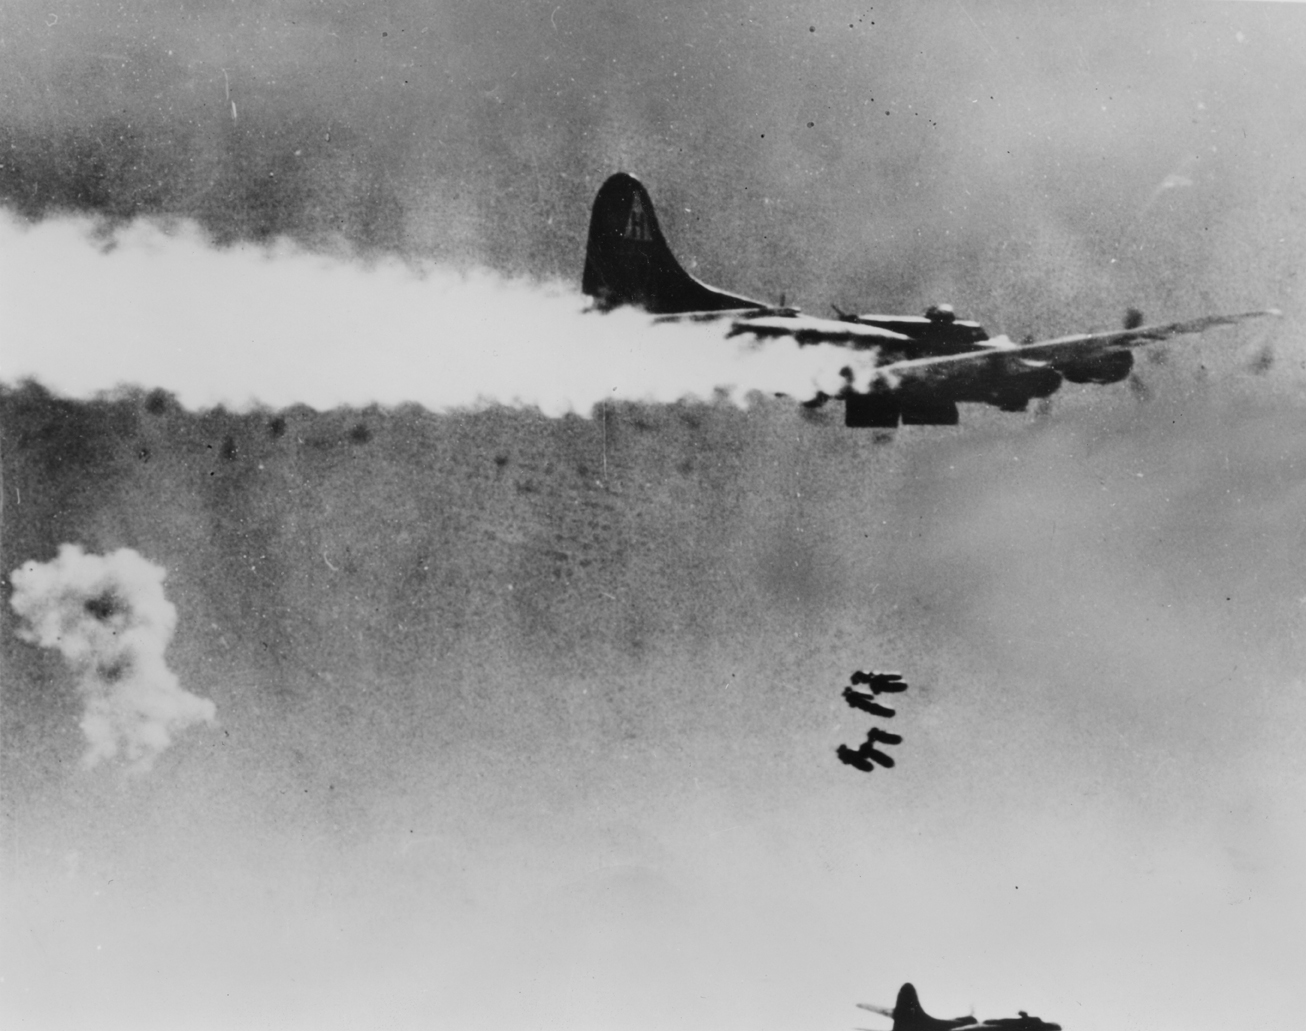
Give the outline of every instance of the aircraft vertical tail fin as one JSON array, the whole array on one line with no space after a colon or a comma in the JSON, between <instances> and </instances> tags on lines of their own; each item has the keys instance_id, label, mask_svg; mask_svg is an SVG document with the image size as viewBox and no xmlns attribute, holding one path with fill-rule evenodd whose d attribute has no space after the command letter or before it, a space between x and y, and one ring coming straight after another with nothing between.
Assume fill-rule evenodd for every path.
<instances>
[{"instance_id":1,"label":"aircraft vertical tail fin","mask_svg":"<svg viewBox=\"0 0 1306 1031\"><path fill-rule=\"evenodd\" d=\"M921 1006L916 990L911 983L904 983L900 989L895 1004L893 1014L893 1031L914 1031L922 1026L922 1020L926 1015Z\"/></svg>"},{"instance_id":2,"label":"aircraft vertical tail fin","mask_svg":"<svg viewBox=\"0 0 1306 1031\"><path fill-rule=\"evenodd\" d=\"M976 1023L974 1017L965 1017L950 1019L935 1018L926 1013L921 1005L915 987L910 983L904 983L899 991L893 1013L893 1031L952 1031L952 1029L963 1028Z\"/></svg>"},{"instance_id":3,"label":"aircraft vertical tail fin","mask_svg":"<svg viewBox=\"0 0 1306 1031\"><path fill-rule=\"evenodd\" d=\"M650 196L640 181L624 172L612 175L599 190L593 205L582 285L583 292L595 298L597 305L605 310L624 305L636 305L656 314L767 308L763 303L715 289L697 280L680 266L661 232Z\"/></svg>"}]
</instances>

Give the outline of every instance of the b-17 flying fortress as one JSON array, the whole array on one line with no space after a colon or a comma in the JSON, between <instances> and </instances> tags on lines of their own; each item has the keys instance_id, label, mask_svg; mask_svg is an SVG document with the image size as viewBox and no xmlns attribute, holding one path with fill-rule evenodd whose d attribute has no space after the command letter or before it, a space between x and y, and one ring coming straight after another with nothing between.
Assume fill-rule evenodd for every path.
<instances>
[{"instance_id":1,"label":"b-17 flying fortress","mask_svg":"<svg viewBox=\"0 0 1306 1031\"><path fill-rule=\"evenodd\" d=\"M864 1003L856 1004L860 1008L891 1018L893 1022L892 1031L1061 1031L1061 1025L1044 1021L1021 1010L1017 1017L992 1019L983 1021L973 1016L946 1019L932 1017L924 1011L913 985L905 982L900 989L895 1006L891 1009Z\"/></svg>"},{"instance_id":2,"label":"b-17 flying fortress","mask_svg":"<svg viewBox=\"0 0 1306 1031\"><path fill-rule=\"evenodd\" d=\"M845 382L835 395L844 402L846 426L890 429L902 425L956 425L959 421L958 403L987 404L1009 412L1025 411L1030 401L1051 396L1064 382L1104 384L1123 381L1133 369L1132 348L1279 312L1270 309L1146 326L1138 312L1130 310L1122 330L1071 335L1018 345L1005 336L991 338L977 322L957 318L949 305L932 305L923 316L848 313L835 308L838 319L814 318L792 307L774 306L701 283L682 268L663 236L647 189L630 174L616 173L600 187L593 206L581 289L604 311L627 304L644 308L658 321L724 322L730 335L749 334L758 339L789 338L801 346L830 345L851 351L842 373ZM803 400L810 408L825 404L832 396L823 392Z\"/></svg>"}]
</instances>

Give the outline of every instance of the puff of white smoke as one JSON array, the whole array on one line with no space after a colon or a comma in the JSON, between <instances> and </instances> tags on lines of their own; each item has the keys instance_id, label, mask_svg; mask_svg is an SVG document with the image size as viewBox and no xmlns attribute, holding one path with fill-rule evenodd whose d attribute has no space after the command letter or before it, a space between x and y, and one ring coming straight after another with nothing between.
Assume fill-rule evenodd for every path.
<instances>
[{"instance_id":1,"label":"puff of white smoke","mask_svg":"<svg viewBox=\"0 0 1306 1031\"><path fill-rule=\"evenodd\" d=\"M52 562L29 561L11 575L14 592L10 603L24 624L16 631L22 640L59 651L78 678L78 689L86 706L80 724L90 746L82 759L86 768L122 755L134 771L146 772L178 731L197 723L215 721L215 703L185 691L163 660L177 621L176 609L165 597L162 584L167 572L127 547L104 556L88 554L77 544L63 544Z\"/></svg>"}]
</instances>

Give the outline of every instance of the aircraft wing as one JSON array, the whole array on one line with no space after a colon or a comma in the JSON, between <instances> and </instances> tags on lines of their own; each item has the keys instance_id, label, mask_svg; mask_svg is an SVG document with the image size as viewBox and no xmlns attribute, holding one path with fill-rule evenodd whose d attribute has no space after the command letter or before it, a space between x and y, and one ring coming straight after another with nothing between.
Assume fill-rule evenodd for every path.
<instances>
[{"instance_id":1,"label":"aircraft wing","mask_svg":"<svg viewBox=\"0 0 1306 1031\"><path fill-rule=\"evenodd\" d=\"M699 311L658 315L652 320L657 323L678 322L731 322L728 336L751 334L759 339L792 338L800 345L831 344L842 345L854 350L871 350L886 345L911 343L911 337L881 327L806 315L792 308L757 309L726 309L718 311Z\"/></svg>"},{"instance_id":2,"label":"aircraft wing","mask_svg":"<svg viewBox=\"0 0 1306 1031\"><path fill-rule=\"evenodd\" d=\"M1070 357L1079 358L1091 356L1106 350L1136 347L1182 335L1196 334L1219 326L1234 325L1253 318L1282 315L1278 308L1225 315L1212 315L1186 321L1093 334L1080 334L1019 346L1022 357L1049 362L1054 365L1058 359Z\"/></svg>"},{"instance_id":3,"label":"aircraft wing","mask_svg":"<svg viewBox=\"0 0 1306 1031\"><path fill-rule=\"evenodd\" d=\"M1137 347L1183 335L1200 333L1217 326L1234 325L1253 318L1282 314L1277 308L1235 314L1207 316L1191 320L1108 332L1072 335L1026 344L1014 344L1004 337L994 338L987 347L957 354L905 360L886 364L875 370L879 377L892 380L902 378L943 378L970 365L1000 358L1015 358L1057 367L1058 363L1095 357L1107 352Z\"/></svg>"}]
</instances>

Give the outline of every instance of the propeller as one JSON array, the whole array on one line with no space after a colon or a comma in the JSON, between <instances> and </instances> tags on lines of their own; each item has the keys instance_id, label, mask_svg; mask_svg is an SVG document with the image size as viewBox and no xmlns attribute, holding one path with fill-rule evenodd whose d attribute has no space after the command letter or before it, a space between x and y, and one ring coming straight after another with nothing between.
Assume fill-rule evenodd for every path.
<instances>
[{"instance_id":1,"label":"propeller","mask_svg":"<svg viewBox=\"0 0 1306 1031\"><path fill-rule=\"evenodd\" d=\"M1136 373L1130 373L1127 379L1127 384L1134 397L1140 402L1150 401L1152 397L1152 391ZM1123 328L1128 331L1143 325L1144 316L1141 310L1131 306L1126 311L1123 322ZM1155 364L1163 364L1169 355L1159 354L1153 351L1147 351L1148 359Z\"/></svg>"}]
</instances>

